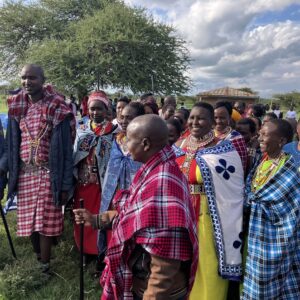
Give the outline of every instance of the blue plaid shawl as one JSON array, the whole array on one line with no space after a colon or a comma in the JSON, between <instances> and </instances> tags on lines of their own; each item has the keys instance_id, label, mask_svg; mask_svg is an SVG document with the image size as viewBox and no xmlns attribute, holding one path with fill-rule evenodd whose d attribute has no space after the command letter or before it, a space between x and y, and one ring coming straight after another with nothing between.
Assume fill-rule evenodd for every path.
<instances>
[{"instance_id":1,"label":"blue plaid shawl","mask_svg":"<svg viewBox=\"0 0 300 300\"><path fill-rule=\"evenodd\" d=\"M251 210L250 217L248 243L248 249L244 282L244 289L241 299L261 299L265 300L284 299L300 299L300 181L293 158L289 157L283 167L260 189L254 193L251 192L251 184L254 174L256 168L253 168L247 179L246 189L247 203Z\"/></svg>"}]
</instances>

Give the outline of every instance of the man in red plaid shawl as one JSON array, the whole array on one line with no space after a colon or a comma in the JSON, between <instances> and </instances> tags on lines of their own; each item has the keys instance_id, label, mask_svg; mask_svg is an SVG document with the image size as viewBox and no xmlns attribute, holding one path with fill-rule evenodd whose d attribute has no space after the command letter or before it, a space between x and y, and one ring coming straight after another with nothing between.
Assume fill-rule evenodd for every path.
<instances>
[{"instance_id":1,"label":"man in red plaid shawl","mask_svg":"<svg viewBox=\"0 0 300 300\"><path fill-rule=\"evenodd\" d=\"M20 92L12 97L9 102L7 138L9 179L8 184L8 197L13 199L16 194L18 199L17 208L17 236L30 236L34 250L42 264L42 272L48 273L53 238L62 234L63 224L62 206L68 197L68 193L72 187L73 164L72 159L72 144L75 133L75 120L70 110L67 106L62 96L55 92L51 86L43 87L45 79L43 69L39 66L30 64L23 67L21 74L21 81L23 88Z\"/></svg>"},{"instance_id":2,"label":"man in red plaid shawl","mask_svg":"<svg viewBox=\"0 0 300 300\"><path fill-rule=\"evenodd\" d=\"M191 203L188 183L176 164L174 151L168 145L168 130L164 121L155 115L146 115L135 118L129 125L127 130L128 148L134 160L144 163L136 175L128 191L120 191L114 198L115 211L109 211L98 216L92 215L85 210L79 209L74 212L77 223L85 222L86 225L92 225L96 228L106 228L111 221L113 231L112 238L107 251L106 266L101 278L103 289L102 299L186 299L193 284L198 258L198 245L195 215Z\"/></svg>"}]
</instances>

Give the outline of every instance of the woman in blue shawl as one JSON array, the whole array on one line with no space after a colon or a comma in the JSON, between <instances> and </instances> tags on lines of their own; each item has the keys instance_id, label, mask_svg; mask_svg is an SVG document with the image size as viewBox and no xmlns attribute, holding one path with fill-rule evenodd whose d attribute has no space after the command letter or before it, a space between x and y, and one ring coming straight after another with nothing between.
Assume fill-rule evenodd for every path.
<instances>
[{"instance_id":1,"label":"woman in blue shawl","mask_svg":"<svg viewBox=\"0 0 300 300\"><path fill-rule=\"evenodd\" d=\"M291 156L282 151L282 146L291 140L293 132L289 123L283 119L271 120L261 128L259 140L261 150L263 154L262 158L249 174L246 186L246 206L250 211L250 217L248 235L246 266L243 291L241 300L256 299L272 300L277 299L299 299L300 270L300 180L294 160Z\"/></svg>"},{"instance_id":2,"label":"woman in blue shawl","mask_svg":"<svg viewBox=\"0 0 300 300\"><path fill-rule=\"evenodd\" d=\"M118 133L114 142L113 143L111 152L103 185L101 201L100 212L106 211L112 209L111 204L113 197L118 189L128 189L135 174L140 167L141 163L133 161L128 151L126 143L127 143L126 133L127 127L132 120L136 117L144 114L145 113L143 105L138 102L131 102L123 108L120 118L120 124L122 128L122 131ZM100 230L98 241L98 248L100 255L103 254L106 249L107 242L109 242L110 236L109 231L107 236Z\"/></svg>"}]
</instances>

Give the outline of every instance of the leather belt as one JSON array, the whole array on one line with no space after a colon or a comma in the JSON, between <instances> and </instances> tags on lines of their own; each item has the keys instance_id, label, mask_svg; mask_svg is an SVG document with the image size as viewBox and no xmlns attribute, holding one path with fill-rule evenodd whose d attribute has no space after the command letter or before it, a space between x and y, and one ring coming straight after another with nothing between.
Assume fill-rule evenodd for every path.
<instances>
[{"instance_id":1,"label":"leather belt","mask_svg":"<svg viewBox=\"0 0 300 300\"><path fill-rule=\"evenodd\" d=\"M191 184L189 185L190 189L190 193L193 194L198 194L205 193L204 185L202 184Z\"/></svg>"}]
</instances>

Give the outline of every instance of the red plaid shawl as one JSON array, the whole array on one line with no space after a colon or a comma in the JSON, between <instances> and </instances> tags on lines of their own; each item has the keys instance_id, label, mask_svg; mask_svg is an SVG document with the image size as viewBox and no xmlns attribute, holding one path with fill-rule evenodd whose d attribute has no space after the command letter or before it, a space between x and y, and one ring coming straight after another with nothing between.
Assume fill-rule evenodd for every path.
<instances>
[{"instance_id":1,"label":"red plaid shawl","mask_svg":"<svg viewBox=\"0 0 300 300\"><path fill-rule=\"evenodd\" d=\"M50 85L46 85L43 90L44 94L43 102L47 102L49 104L43 107L41 120L41 124L46 122L50 123L55 128L60 122L64 120L67 115L71 116L73 115L70 109L65 102L62 95L58 94ZM9 109L8 114L10 117L16 119L18 122L26 115L27 111L31 104L28 95L25 91L21 90L18 94L10 98L8 102ZM71 122L72 134L73 140L75 137L75 118L73 117Z\"/></svg>"},{"instance_id":2,"label":"red plaid shawl","mask_svg":"<svg viewBox=\"0 0 300 300\"><path fill-rule=\"evenodd\" d=\"M175 161L175 155L172 149L168 145L155 155L144 165L140 168L135 177L129 191L122 191L117 194L115 198L115 203L121 204L118 211L119 213L113 224L113 234L107 251L106 266L101 278L101 283L103 287L102 299L132 299L132 294L130 290L132 285L132 273L126 264L134 247L137 242L137 235L140 243L149 247L151 254L157 255L161 254L161 249L164 248L164 256L171 259L192 260L191 271L189 277L189 290L193 286L198 259L198 246L196 220L192 205L187 181ZM140 233L150 228L164 230L168 233L170 230L170 235L167 234L167 239L161 239L159 235L148 236L143 240ZM186 235L181 235L177 236L178 241L174 241L174 232L171 231L177 228L182 228L187 230L190 244L186 248L181 247L181 239L186 240ZM151 245L157 245L157 247L151 247Z\"/></svg>"}]
</instances>

